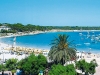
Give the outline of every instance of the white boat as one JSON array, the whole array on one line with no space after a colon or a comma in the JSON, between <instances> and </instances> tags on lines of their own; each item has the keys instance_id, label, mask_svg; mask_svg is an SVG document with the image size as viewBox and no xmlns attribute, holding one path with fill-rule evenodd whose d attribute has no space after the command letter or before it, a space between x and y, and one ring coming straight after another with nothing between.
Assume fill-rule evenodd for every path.
<instances>
[{"instance_id":1,"label":"white boat","mask_svg":"<svg viewBox=\"0 0 100 75\"><path fill-rule=\"evenodd\" d=\"M90 43L83 43L86 45L90 45Z\"/></svg>"}]
</instances>

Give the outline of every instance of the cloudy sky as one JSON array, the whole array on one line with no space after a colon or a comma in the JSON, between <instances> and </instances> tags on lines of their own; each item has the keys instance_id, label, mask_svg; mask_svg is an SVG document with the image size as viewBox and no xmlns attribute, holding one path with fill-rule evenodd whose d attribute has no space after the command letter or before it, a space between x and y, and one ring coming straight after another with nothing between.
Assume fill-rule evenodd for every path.
<instances>
[{"instance_id":1,"label":"cloudy sky","mask_svg":"<svg viewBox=\"0 0 100 75\"><path fill-rule=\"evenodd\" d=\"M21 23L27 25L25 24L30 24L46 26L100 26L100 0L0 0L0 23Z\"/></svg>"}]
</instances>

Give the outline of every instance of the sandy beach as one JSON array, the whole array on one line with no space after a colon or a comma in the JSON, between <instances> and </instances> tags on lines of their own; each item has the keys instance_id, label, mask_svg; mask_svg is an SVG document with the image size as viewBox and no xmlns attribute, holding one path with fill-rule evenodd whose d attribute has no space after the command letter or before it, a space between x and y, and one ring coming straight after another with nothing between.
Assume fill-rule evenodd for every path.
<instances>
[{"instance_id":1,"label":"sandy beach","mask_svg":"<svg viewBox=\"0 0 100 75\"><path fill-rule=\"evenodd\" d=\"M29 32L25 33L27 32L23 32L13 33L15 34L11 33L8 33L7 36L0 36L0 38L10 37L19 36L29 35L33 35L42 33L53 32L81 32L94 31L100 31L100 30L65 30L55 29L51 29L53 30L43 31L37 31Z\"/></svg>"},{"instance_id":2,"label":"sandy beach","mask_svg":"<svg viewBox=\"0 0 100 75\"><path fill-rule=\"evenodd\" d=\"M98 65L98 67L96 67L96 73L93 75L100 75L100 54L98 53L99 54L93 53L90 54L86 53L82 53L83 58L81 59L85 59L88 63L89 62L94 59L95 59ZM0 60L1 59L5 58L4 59L17 58L18 60L22 60L21 59L26 57L25 53L24 55L18 55L20 56L16 55L6 54L1 54L0 56ZM0 44L0 52L2 52L2 51L7 53L8 52L9 54L9 50L4 50L7 48L11 48L12 46L7 44L1 43ZM78 54L81 55L81 53ZM35 50L36 50L36 49L35 48Z\"/></svg>"},{"instance_id":3,"label":"sandy beach","mask_svg":"<svg viewBox=\"0 0 100 75\"><path fill-rule=\"evenodd\" d=\"M95 59L98 65L98 67L96 67L96 73L93 75L100 75L100 53L96 54L97 53L91 53L93 54L88 55L90 54L83 54L84 58L82 59L84 59L88 62L89 62L94 59ZM65 33L65 30L50 30L52 31L48 31L42 32L44 31L39 31L28 33L23 33L10 35L1 37L0 38L10 37L17 36L31 35L35 34L33 35L41 33L51 32L64 31ZM14 58L18 58L20 60L23 58L25 58L25 55L21 56L14 55L6 54L5 55L1 54L0 56L0 60L2 58L6 59L7 57L7 59ZM9 48L9 49L13 46L5 43L1 43L1 40L0 42L0 52L4 51L2 52L6 51L4 52L8 52L10 51L5 49ZM70 30L66 30L66 32L80 32L77 30L72 31L74 30L72 30L68 31ZM34 51L39 51L42 49L34 49ZM26 49L29 50L33 50L31 49ZM46 52L45 50L44 53ZM23 49L25 49L24 47ZM86 30L85 29L85 31L86 31ZM17 47L17 46L16 45L16 47ZM21 48L22 48L22 47L21 46ZM81 55L81 54L80 53L80 55ZM4 56L6 57L3 57Z\"/></svg>"},{"instance_id":4,"label":"sandy beach","mask_svg":"<svg viewBox=\"0 0 100 75\"><path fill-rule=\"evenodd\" d=\"M96 68L96 73L93 75L100 75L100 54L96 54L92 53L89 58L87 54L84 59L88 62L89 62L94 59L95 59L98 65Z\"/></svg>"},{"instance_id":5,"label":"sandy beach","mask_svg":"<svg viewBox=\"0 0 100 75\"><path fill-rule=\"evenodd\" d=\"M20 60L26 57L27 56L29 56L27 55L33 52L36 56L37 55L41 53L45 56L47 56L47 55L49 51L50 50L45 50L34 48L30 48L18 46L13 47L13 46L8 44L2 43L0 41L0 59L3 60L13 58L18 58L16 59ZM25 53L21 55L17 54L11 54L11 51L16 52L14 53L18 52L16 53L21 53L25 52ZM25 54L26 53L28 54Z\"/></svg>"},{"instance_id":6,"label":"sandy beach","mask_svg":"<svg viewBox=\"0 0 100 75\"><path fill-rule=\"evenodd\" d=\"M95 59L97 64L99 65L96 67L96 73L93 75L100 75L100 53L92 53L90 54L85 52L83 53L82 54L81 52L76 55L81 56L83 57L78 59L80 60L83 59L84 59L88 62L90 63L91 61Z\"/></svg>"}]
</instances>

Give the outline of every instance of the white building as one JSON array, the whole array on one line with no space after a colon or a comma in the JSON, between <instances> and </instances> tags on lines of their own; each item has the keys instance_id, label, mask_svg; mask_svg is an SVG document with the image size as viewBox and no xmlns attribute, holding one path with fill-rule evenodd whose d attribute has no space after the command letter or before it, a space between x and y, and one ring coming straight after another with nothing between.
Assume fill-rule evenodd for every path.
<instances>
[{"instance_id":1,"label":"white building","mask_svg":"<svg viewBox=\"0 0 100 75\"><path fill-rule=\"evenodd\" d=\"M7 30L7 31L11 29L12 28L10 28L6 26L0 26L0 31L3 30Z\"/></svg>"},{"instance_id":2,"label":"white building","mask_svg":"<svg viewBox=\"0 0 100 75\"><path fill-rule=\"evenodd\" d=\"M85 55L84 52L81 52L77 51L76 53L78 60L83 59L84 59Z\"/></svg>"}]
</instances>

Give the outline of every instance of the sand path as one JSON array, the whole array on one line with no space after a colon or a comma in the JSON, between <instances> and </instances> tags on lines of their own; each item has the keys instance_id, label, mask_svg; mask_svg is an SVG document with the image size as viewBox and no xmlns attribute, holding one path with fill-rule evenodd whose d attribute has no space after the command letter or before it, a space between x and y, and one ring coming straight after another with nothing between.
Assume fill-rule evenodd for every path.
<instances>
[{"instance_id":1,"label":"sand path","mask_svg":"<svg viewBox=\"0 0 100 75\"><path fill-rule=\"evenodd\" d=\"M96 73L93 75L100 75L100 64L97 68L96 66Z\"/></svg>"}]
</instances>

